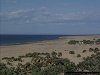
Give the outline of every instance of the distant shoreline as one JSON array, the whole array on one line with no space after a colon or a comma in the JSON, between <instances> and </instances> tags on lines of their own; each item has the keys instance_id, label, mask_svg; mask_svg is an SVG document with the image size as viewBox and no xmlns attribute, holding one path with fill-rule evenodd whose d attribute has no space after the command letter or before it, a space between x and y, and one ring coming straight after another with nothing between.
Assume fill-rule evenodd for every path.
<instances>
[{"instance_id":1,"label":"distant shoreline","mask_svg":"<svg viewBox=\"0 0 100 75\"><path fill-rule=\"evenodd\" d=\"M15 45L26 44L39 42L47 40L53 40L57 39L63 35L0 35L1 36L0 39L0 46L4 46Z\"/></svg>"},{"instance_id":2,"label":"distant shoreline","mask_svg":"<svg viewBox=\"0 0 100 75\"><path fill-rule=\"evenodd\" d=\"M71 37L84 36L99 36L100 34L92 34L94 35L91 34L89 35L42 35L43 36L58 36L56 38L50 39L37 40L31 41L27 42L29 41L22 42L10 43L4 44L0 43L0 46L5 46L18 45L28 44L41 42L44 41L52 40L61 39L65 37ZM36 35L24 35L27 36L34 36ZM41 35L37 35L37 36L41 36ZM0 36L1 36L1 35L0 34ZM9 36L10 36L10 35L9 34ZM12 35L11 34L11 36L12 36Z\"/></svg>"}]
</instances>

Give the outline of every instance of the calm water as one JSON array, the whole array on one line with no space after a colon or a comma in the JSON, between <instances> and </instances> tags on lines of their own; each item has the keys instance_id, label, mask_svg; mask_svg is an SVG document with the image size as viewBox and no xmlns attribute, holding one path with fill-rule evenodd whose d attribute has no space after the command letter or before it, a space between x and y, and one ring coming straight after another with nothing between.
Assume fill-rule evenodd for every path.
<instances>
[{"instance_id":1,"label":"calm water","mask_svg":"<svg viewBox=\"0 0 100 75\"><path fill-rule=\"evenodd\" d=\"M34 42L38 41L49 40L56 39L61 36L65 36L63 35L0 35L0 45L6 45L15 44L26 43L33 42L34 40Z\"/></svg>"}]
</instances>

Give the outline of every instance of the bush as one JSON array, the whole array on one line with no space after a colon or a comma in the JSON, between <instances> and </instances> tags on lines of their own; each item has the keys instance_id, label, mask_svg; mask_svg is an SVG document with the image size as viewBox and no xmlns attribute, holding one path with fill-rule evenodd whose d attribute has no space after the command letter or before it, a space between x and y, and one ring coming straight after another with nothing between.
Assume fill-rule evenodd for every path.
<instances>
[{"instance_id":1,"label":"bush","mask_svg":"<svg viewBox=\"0 0 100 75\"><path fill-rule=\"evenodd\" d=\"M100 50L97 48L96 48L94 49L94 53L96 53Z\"/></svg>"},{"instance_id":2,"label":"bush","mask_svg":"<svg viewBox=\"0 0 100 75\"><path fill-rule=\"evenodd\" d=\"M73 51L69 51L69 54L75 54L75 52Z\"/></svg>"},{"instance_id":3,"label":"bush","mask_svg":"<svg viewBox=\"0 0 100 75\"><path fill-rule=\"evenodd\" d=\"M81 55L79 54L77 54L77 57L81 57Z\"/></svg>"},{"instance_id":4,"label":"bush","mask_svg":"<svg viewBox=\"0 0 100 75\"><path fill-rule=\"evenodd\" d=\"M79 69L85 71L87 70L89 72L100 72L100 54L94 54L96 55L92 54L94 55L89 56L84 59L84 61L80 62L78 65Z\"/></svg>"},{"instance_id":5,"label":"bush","mask_svg":"<svg viewBox=\"0 0 100 75\"><path fill-rule=\"evenodd\" d=\"M60 52L58 52L58 57L61 57L62 55L62 53Z\"/></svg>"},{"instance_id":6,"label":"bush","mask_svg":"<svg viewBox=\"0 0 100 75\"><path fill-rule=\"evenodd\" d=\"M89 48L89 52L91 52L95 50L93 48Z\"/></svg>"},{"instance_id":7,"label":"bush","mask_svg":"<svg viewBox=\"0 0 100 75\"><path fill-rule=\"evenodd\" d=\"M85 51L87 50L83 50L83 53L87 52Z\"/></svg>"},{"instance_id":8,"label":"bush","mask_svg":"<svg viewBox=\"0 0 100 75\"><path fill-rule=\"evenodd\" d=\"M51 54L53 58L57 58L57 54L54 50Z\"/></svg>"}]
</instances>

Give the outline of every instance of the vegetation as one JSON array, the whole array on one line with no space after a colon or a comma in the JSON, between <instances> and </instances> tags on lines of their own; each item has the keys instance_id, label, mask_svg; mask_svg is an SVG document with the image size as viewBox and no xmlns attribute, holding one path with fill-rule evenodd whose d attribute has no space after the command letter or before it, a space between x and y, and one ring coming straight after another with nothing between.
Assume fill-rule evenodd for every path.
<instances>
[{"instance_id":1,"label":"vegetation","mask_svg":"<svg viewBox=\"0 0 100 75\"><path fill-rule=\"evenodd\" d=\"M95 50L93 48L89 48L89 52L91 52Z\"/></svg>"},{"instance_id":2,"label":"vegetation","mask_svg":"<svg viewBox=\"0 0 100 75\"><path fill-rule=\"evenodd\" d=\"M83 71L96 72L100 72L100 52L96 52L98 53L92 55L89 57L84 58L84 61L79 63L78 65L77 65L80 70Z\"/></svg>"},{"instance_id":3,"label":"vegetation","mask_svg":"<svg viewBox=\"0 0 100 75\"><path fill-rule=\"evenodd\" d=\"M87 52L85 51L87 50L83 50L83 53Z\"/></svg>"},{"instance_id":4,"label":"vegetation","mask_svg":"<svg viewBox=\"0 0 100 75\"><path fill-rule=\"evenodd\" d=\"M69 51L69 54L75 54L75 51Z\"/></svg>"},{"instance_id":5,"label":"vegetation","mask_svg":"<svg viewBox=\"0 0 100 75\"><path fill-rule=\"evenodd\" d=\"M75 40L71 40L67 43L70 44L72 45L73 43L74 45L79 43L80 42Z\"/></svg>"},{"instance_id":6,"label":"vegetation","mask_svg":"<svg viewBox=\"0 0 100 75\"><path fill-rule=\"evenodd\" d=\"M61 52L58 52L58 56L59 58L63 55L62 54Z\"/></svg>"},{"instance_id":7,"label":"vegetation","mask_svg":"<svg viewBox=\"0 0 100 75\"><path fill-rule=\"evenodd\" d=\"M73 72L71 71L76 72L77 70L77 65L76 67L75 63L69 61L71 60L60 58L62 55L62 53L61 52L55 53L57 52L52 52L51 54L47 53L39 53L35 52L33 53L28 53L24 56L20 56L18 57L22 60L23 58L27 58L28 57L32 58L31 62L27 62L26 64L18 63L17 67L15 67L12 65L13 66L9 65L12 63L10 62L18 61L20 60L14 60L17 59L13 57L9 58L7 57L3 58L3 60L7 60L8 62L8 59L10 64L8 64L0 63L0 74L5 75L57 75L61 73L68 72ZM45 55L45 57L39 56L41 55ZM11 67L8 67L9 66Z\"/></svg>"},{"instance_id":8,"label":"vegetation","mask_svg":"<svg viewBox=\"0 0 100 75\"><path fill-rule=\"evenodd\" d=\"M77 57L81 57L81 55L79 54L77 54Z\"/></svg>"},{"instance_id":9,"label":"vegetation","mask_svg":"<svg viewBox=\"0 0 100 75\"><path fill-rule=\"evenodd\" d=\"M81 40L83 41L71 40L69 41L68 44L73 45L79 44L79 45L83 44L88 45L98 44L96 45L100 44L100 39L95 39L97 40L92 39L94 40Z\"/></svg>"},{"instance_id":10,"label":"vegetation","mask_svg":"<svg viewBox=\"0 0 100 75\"><path fill-rule=\"evenodd\" d=\"M95 48L94 51L94 53L98 53L100 50L97 48Z\"/></svg>"},{"instance_id":11,"label":"vegetation","mask_svg":"<svg viewBox=\"0 0 100 75\"><path fill-rule=\"evenodd\" d=\"M24 56L19 56L18 58L12 57L6 57L2 58L2 60L6 60L8 62L4 64L5 63L0 63L0 74L3 75L60 75L60 73L69 72L77 72L81 71L96 72L100 72L100 52L99 52L100 50L97 48L90 48L89 51L92 51L96 54L92 54L89 58L89 56L85 58L84 56L83 61L78 64L77 65L69 60L70 59L64 58L60 58L62 57L62 53L60 52L58 52L58 53L54 51L50 53L40 53L36 52L32 53L28 53ZM31 58L31 62L28 62L24 64L21 62L23 62L23 58ZM16 61L19 63L15 66L11 63L17 62ZM75 52L73 51L69 51L70 54L75 54ZM81 55L79 54L77 54L77 57L81 57ZM85 50L83 50L83 53L87 51Z\"/></svg>"},{"instance_id":12,"label":"vegetation","mask_svg":"<svg viewBox=\"0 0 100 75\"><path fill-rule=\"evenodd\" d=\"M97 44L100 44L100 39L98 39L94 42Z\"/></svg>"},{"instance_id":13,"label":"vegetation","mask_svg":"<svg viewBox=\"0 0 100 75\"><path fill-rule=\"evenodd\" d=\"M53 51L51 54L52 56L52 58L57 58L57 53Z\"/></svg>"},{"instance_id":14,"label":"vegetation","mask_svg":"<svg viewBox=\"0 0 100 75\"><path fill-rule=\"evenodd\" d=\"M91 48L90 47L89 52L93 52L96 53L100 51L100 49L96 48L95 49Z\"/></svg>"}]
</instances>

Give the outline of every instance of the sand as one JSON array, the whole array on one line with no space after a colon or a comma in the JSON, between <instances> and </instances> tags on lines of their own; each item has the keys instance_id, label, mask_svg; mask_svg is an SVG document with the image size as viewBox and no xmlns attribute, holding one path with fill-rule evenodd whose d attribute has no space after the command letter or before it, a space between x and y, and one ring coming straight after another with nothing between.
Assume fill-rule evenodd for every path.
<instances>
[{"instance_id":1,"label":"sand","mask_svg":"<svg viewBox=\"0 0 100 75\"><path fill-rule=\"evenodd\" d=\"M92 55L90 54L93 54L93 52L89 52L89 48L96 48L96 47L100 49L100 45L92 44L94 45L83 45L85 44L78 45L80 44L73 45L69 45L68 42L70 40L76 40L80 41L85 40L93 40L94 38L96 39L100 38L100 35L91 35L89 36L68 36L60 37L59 39L53 40L49 40L37 42L30 43L26 44L14 45L4 46L0 46L0 59L2 62L2 58L5 57L13 57L11 56L17 57L23 55L27 54L25 53L36 52L44 52L44 53L46 52L51 53L53 51L58 52L62 52L63 56L62 54L62 58L67 58L76 63L76 64L82 61L84 56L85 57ZM75 54L69 54L69 51L75 51ZM77 56L77 54L80 54L81 56L79 59ZM88 50L84 53L82 53L83 50Z\"/></svg>"}]
</instances>

